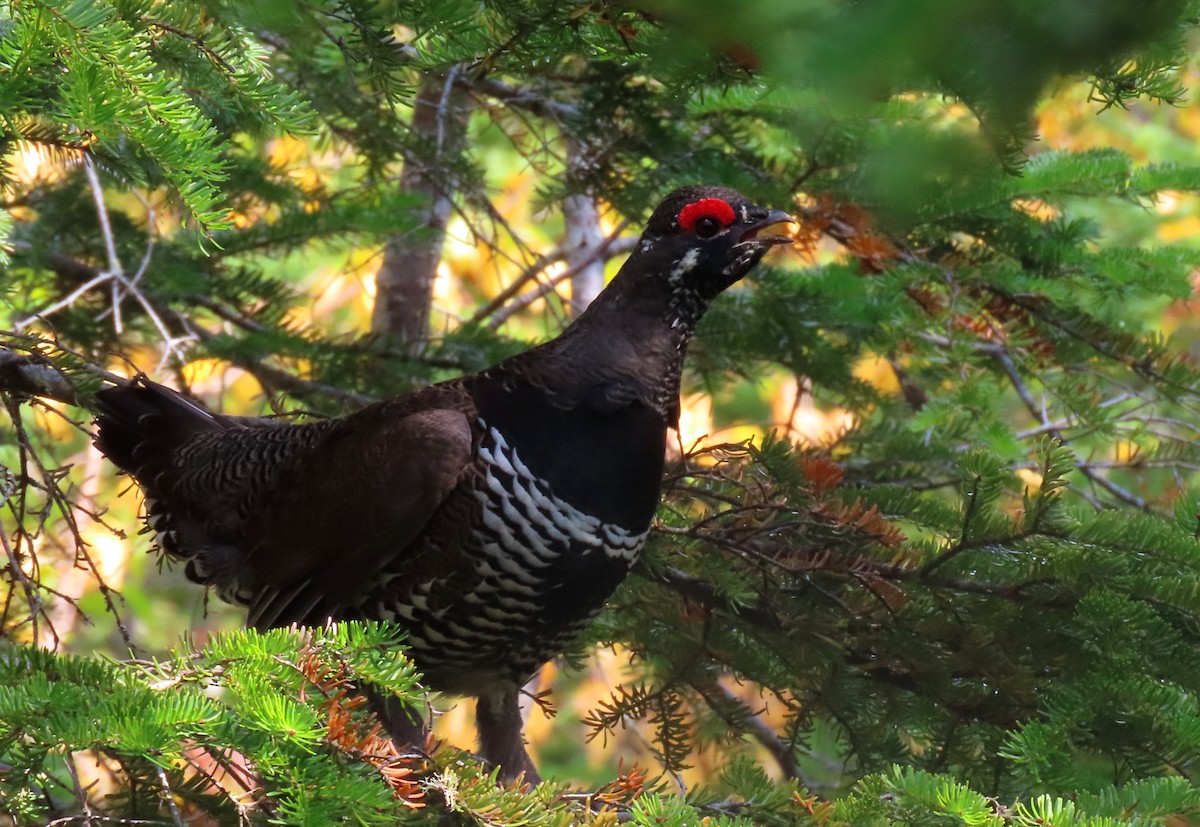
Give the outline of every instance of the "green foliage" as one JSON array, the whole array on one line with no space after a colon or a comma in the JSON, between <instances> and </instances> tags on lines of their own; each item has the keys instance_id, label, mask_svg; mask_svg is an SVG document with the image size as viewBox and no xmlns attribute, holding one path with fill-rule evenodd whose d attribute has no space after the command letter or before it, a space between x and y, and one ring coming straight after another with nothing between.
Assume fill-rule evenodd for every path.
<instances>
[{"instance_id":1,"label":"green foliage","mask_svg":"<svg viewBox=\"0 0 1200 827\"><path fill-rule=\"evenodd\" d=\"M520 167L554 228L563 196L588 191L636 224L667 187L703 180L731 184L781 208L798 200L802 244L837 248L802 267L769 266L712 307L689 354L690 389L745 391L792 377L818 410L844 409L850 423L824 446L793 440L786 423L760 440L684 452L668 471L665 500L644 561L570 656L613 642L628 647L640 672L584 718L593 738L643 722L665 775L649 781L635 769L594 794L499 788L488 771L450 748L412 759L372 754L371 721L346 691L367 683L418 704L420 691L394 629L374 624L217 635L160 661L107 661L6 644L0 652L0 812L26 825L95 808L116 817L178 822L171 807L196 808L226 822L559 825L578 823L668 825L1148 825L1200 820L1200 508L1196 328L1177 305L1191 296L1197 246L1148 240L1157 204L1200 193L1200 167L1122 148L1041 151L1030 142L1035 102L1059 79L1085 79L1099 112L1180 100L1197 4L1183 0L1143 3L768 0L732 14L728 3L364 2L45 2L0 3L0 251L5 257L0 388L13 429L0 433L0 498L5 520L2 637L42 643L54 559L102 577L76 519L97 510L72 483L67 466L84 435L11 378L14 364L50 369L85 403L120 354L177 369L206 358L245 369L279 412L341 413L368 400L491 363L560 325L555 301L541 320L464 284L479 313L446 320L419 349L361 335L344 315L303 324L309 299L292 266L420 235L422 198L402 189L401 167L431 165L449 190L468 239L534 280L547 238L507 225L496 204ZM413 128L413 98L432 82L470 102L463 149ZM668 778L695 763L696 747L721 755L719 776L681 796ZM212 786L209 765L245 761L262 787L240 795ZM118 798L92 802L79 784L86 761L116 766ZM67 163L59 176L28 182L14 168L19 152L33 147ZM315 176L281 158L284 134L311 133ZM105 586L102 611L126 610Z\"/></svg>"},{"instance_id":2,"label":"green foliage","mask_svg":"<svg viewBox=\"0 0 1200 827\"><path fill-rule=\"evenodd\" d=\"M52 654L33 648L7 647L0 651L0 762L26 771L0 774L0 807L21 824L40 823L63 802L79 796L79 764L86 761L110 761L124 776L128 801L92 802L100 810L162 812L165 790L186 801L236 812L237 795L219 796L217 765L231 761L252 768L264 789L244 788L243 798L259 798L262 809L289 824L320 824L347 817L365 824L393 824L409 811L365 761L338 760L342 753L330 739L330 703L349 687L369 683L414 704L419 699L415 672L402 655L399 630L379 624L354 624L304 631L276 630L263 634L246 631L220 635L201 649L182 652L170 661L107 661Z\"/></svg>"},{"instance_id":3,"label":"green foliage","mask_svg":"<svg viewBox=\"0 0 1200 827\"><path fill-rule=\"evenodd\" d=\"M188 214L206 232L227 226L226 208L219 188L226 178L221 153L225 139L216 123L234 112L246 112L262 126L304 128L305 121L300 98L271 79L265 64L266 52L243 28L220 26L189 4L115 3L76 0L72 2L6 3L0 6L0 19L6 23L0 41L0 65L5 71L5 82L0 85L0 147L23 141L88 151L104 165L140 184L163 180L179 196ZM206 89L203 107L187 90L189 86Z\"/></svg>"}]
</instances>

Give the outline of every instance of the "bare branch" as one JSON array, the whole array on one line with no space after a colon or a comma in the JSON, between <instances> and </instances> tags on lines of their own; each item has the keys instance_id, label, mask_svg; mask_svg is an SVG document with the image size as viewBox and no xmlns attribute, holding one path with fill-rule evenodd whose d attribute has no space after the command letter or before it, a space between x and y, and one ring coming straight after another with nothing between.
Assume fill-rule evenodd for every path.
<instances>
[{"instance_id":1,"label":"bare branch","mask_svg":"<svg viewBox=\"0 0 1200 827\"><path fill-rule=\"evenodd\" d=\"M263 361L245 357L232 357L230 361L255 377L268 393L280 391L302 398L317 395L327 396L358 407L377 400L370 396L323 383L302 379L286 370L269 364ZM189 336L202 343L210 342L216 335L198 325L195 321L173 309L160 307L160 311L164 318L189 331Z\"/></svg>"},{"instance_id":2,"label":"bare branch","mask_svg":"<svg viewBox=\"0 0 1200 827\"><path fill-rule=\"evenodd\" d=\"M161 794L172 816L176 827L186 827L184 820L177 804L167 776L165 770L161 767L156 767L157 774L161 787Z\"/></svg>"},{"instance_id":3,"label":"bare branch","mask_svg":"<svg viewBox=\"0 0 1200 827\"><path fill-rule=\"evenodd\" d=\"M95 821L87 790L82 787L73 753L68 748L64 757L64 763L70 776L74 793L81 812L82 823L87 827L92 827Z\"/></svg>"},{"instance_id":4,"label":"bare branch","mask_svg":"<svg viewBox=\"0 0 1200 827\"><path fill-rule=\"evenodd\" d=\"M708 680L691 681L690 685L703 697L713 711L722 717L736 731L744 731L767 750L774 758L785 778L798 779L807 789L820 789L820 783L807 775L797 762L796 753L803 750L809 758L821 757L809 750L804 750L801 746L782 737L761 716L712 675Z\"/></svg>"},{"instance_id":5,"label":"bare branch","mask_svg":"<svg viewBox=\"0 0 1200 827\"><path fill-rule=\"evenodd\" d=\"M48 398L74 405L80 404L72 383L43 356L31 351L22 353L11 344L7 347L0 346L0 390ZM323 383L302 379L285 370L262 361L244 357L230 360L256 378L267 392L282 391L301 398L317 396L332 398L354 406L361 406L376 400L372 397ZM168 346L187 341L210 342L215 335L189 317L165 305L127 279L124 284L151 316ZM85 286L93 289L112 277L107 273L97 273L91 265L74 259L63 258L52 263L55 269L67 270L86 279ZM219 317L248 330L263 330L257 322L205 297L195 297L192 303L209 309ZM110 383L121 383L126 379L85 362L86 368ZM76 298L84 292L81 288L72 293Z\"/></svg>"},{"instance_id":6,"label":"bare branch","mask_svg":"<svg viewBox=\"0 0 1200 827\"><path fill-rule=\"evenodd\" d=\"M104 283L112 279L112 273L104 272L96 275L78 287L65 297L33 314L17 321L13 327L14 331L21 332L34 323L62 309L71 306L84 295Z\"/></svg>"},{"instance_id":7,"label":"bare branch","mask_svg":"<svg viewBox=\"0 0 1200 827\"><path fill-rule=\"evenodd\" d=\"M49 359L39 354L17 352L0 346L0 392L6 392L46 398L72 405L80 404L74 385Z\"/></svg>"},{"instance_id":8,"label":"bare branch","mask_svg":"<svg viewBox=\"0 0 1200 827\"><path fill-rule=\"evenodd\" d=\"M106 205L104 200L102 186L90 155L84 154L84 167L92 195L96 205L99 224L106 251L110 273L118 276L124 273L117 253L115 241Z\"/></svg>"},{"instance_id":9,"label":"bare branch","mask_svg":"<svg viewBox=\"0 0 1200 827\"><path fill-rule=\"evenodd\" d=\"M464 323L469 326L481 323L520 293L521 289L530 282L536 280L540 274L553 264L563 260L566 255L566 250L560 246L542 255L538 256L536 260L523 270L520 275L477 311Z\"/></svg>"},{"instance_id":10,"label":"bare branch","mask_svg":"<svg viewBox=\"0 0 1200 827\"><path fill-rule=\"evenodd\" d=\"M636 245L637 237L617 237L625 226L624 222L598 247L574 265L557 274L531 291L520 295L506 305L495 310L487 325L489 329L496 330L509 318L555 290L559 284L572 278L580 268L589 266L595 258L609 259L629 252Z\"/></svg>"},{"instance_id":11,"label":"bare branch","mask_svg":"<svg viewBox=\"0 0 1200 827\"><path fill-rule=\"evenodd\" d=\"M572 105L563 103L530 89L515 87L498 80L464 75L455 80L457 84L466 89L490 97L507 106L521 108L537 116L555 120L579 117L579 109Z\"/></svg>"},{"instance_id":12,"label":"bare branch","mask_svg":"<svg viewBox=\"0 0 1200 827\"><path fill-rule=\"evenodd\" d=\"M112 310L115 330L119 334L124 331L120 313L120 297L117 281L123 278L123 269L116 250L116 246L106 205L104 199L102 186L90 155L84 154L84 168L96 206L98 219L108 261L108 273L112 278Z\"/></svg>"}]
</instances>

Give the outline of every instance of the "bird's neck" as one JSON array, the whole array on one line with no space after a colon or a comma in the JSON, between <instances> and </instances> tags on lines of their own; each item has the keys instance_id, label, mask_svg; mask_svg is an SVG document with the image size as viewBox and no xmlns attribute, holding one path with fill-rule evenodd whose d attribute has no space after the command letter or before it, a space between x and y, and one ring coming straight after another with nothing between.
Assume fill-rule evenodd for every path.
<instances>
[{"instance_id":1,"label":"bird's neck","mask_svg":"<svg viewBox=\"0 0 1200 827\"><path fill-rule=\"evenodd\" d=\"M529 365L539 376L532 377L535 382L553 380L552 395L568 406L581 405L601 409L640 404L657 411L667 425L677 425L682 364L694 326L708 303L688 297L683 299L664 290L631 289L615 280L558 338L528 353Z\"/></svg>"}]
</instances>

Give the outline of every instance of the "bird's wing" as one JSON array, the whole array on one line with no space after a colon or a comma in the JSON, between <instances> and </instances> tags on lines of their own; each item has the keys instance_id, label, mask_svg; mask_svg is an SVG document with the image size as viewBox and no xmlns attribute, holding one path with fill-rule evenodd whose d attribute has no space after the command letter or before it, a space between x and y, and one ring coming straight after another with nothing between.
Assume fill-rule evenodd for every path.
<instances>
[{"instance_id":1,"label":"bird's wing","mask_svg":"<svg viewBox=\"0 0 1200 827\"><path fill-rule=\"evenodd\" d=\"M382 406L348 417L274 479L246 516L243 548L254 591L248 622L259 629L291 623L317 623L339 612L374 584L384 566L391 566L406 553L468 469L474 452L472 429L466 413L456 408L437 408L406 413Z\"/></svg>"}]
</instances>

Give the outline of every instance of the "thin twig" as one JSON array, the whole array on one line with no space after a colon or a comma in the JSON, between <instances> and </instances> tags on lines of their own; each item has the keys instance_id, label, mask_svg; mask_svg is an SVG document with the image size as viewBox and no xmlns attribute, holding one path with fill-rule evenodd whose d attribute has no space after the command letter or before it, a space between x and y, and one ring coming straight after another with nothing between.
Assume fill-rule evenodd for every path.
<instances>
[{"instance_id":1,"label":"thin twig","mask_svg":"<svg viewBox=\"0 0 1200 827\"><path fill-rule=\"evenodd\" d=\"M1039 405L1021 377L1011 356L1005 348L997 347L991 351L991 355L1000 366L1020 399L1032 416L1044 425L1048 425L1050 421L1043 406ZM1076 467L1085 477L1117 498L1141 510L1149 510L1149 505L1146 500L1127 490L1103 475L1081 463L1076 463ZM1069 444L1068 440L1058 429L1051 429L1047 432L1064 445Z\"/></svg>"},{"instance_id":2,"label":"thin twig","mask_svg":"<svg viewBox=\"0 0 1200 827\"><path fill-rule=\"evenodd\" d=\"M50 506L57 510L74 542L73 553L77 564L82 562L90 572L98 590L104 599L106 609L113 619L127 649L135 650L136 646L117 606L118 594L105 580L99 567L88 550L88 544L83 538L76 516L76 510L88 515L93 513L68 497L58 486L58 481L66 475L68 468L50 469L43 462L18 421L18 437L24 449L24 453L36 468L39 475L45 484L45 492ZM24 471L23 479L29 479L28 471ZM57 640L57 633L52 627L51 632Z\"/></svg>"},{"instance_id":3,"label":"thin twig","mask_svg":"<svg viewBox=\"0 0 1200 827\"><path fill-rule=\"evenodd\" d=\"M42 396L78 405L73 388L65 377L56 378L48 373L52 368L45 358L0 345L0 389ZM321 395L357 407L376 401L374 397L322 383L300 378L285 370L248 357L230 360L237 366L252 374L267 391L284 391L298 397ZM216 336L187 316L163 304L139 287L130 284L132 295L145 306L168 344L195 341L204 344ZM219 317L248 330L263 330L258 323L227 308L214 300L194 296L193 303L211 310ZM109 273L96 274L93 266L73 260L65 260L63 264L86 274L95 274L70 299L112 277ZM93 364L84 357L80 356L84 368L110 383L118 384L127 380ZM183 337L170 334L170 326L184 332ZM56 308L48 308L27 321L32 321ZM41 341L29 339L32 347Z\"/></svg>"},{"instance_id":4,"label":"thin twig","mask_svg":"<svg viewBox=\"0 0 1200 827\"><path fill-rule=\"evenodd\" d=\"M147 239L146 248L137 270L130 279L130 284L135 285L139 283L149 268L155 247L155 213L150 200L137 195L146 210ZM114 313L118 312L114 304ZM122 297L126 294L122 292Z\"/></svg>"},{"instance_id":5,"label":"thin twig","mask_svg":"<svg viewBox=\"0 0 1200 827\"><path fill-rule=\"evenodd\" d=\"M546 253L540 255L519 274L514 280L468 318L464 324L468 326L479 324L516 296L527 283L537 278L538 275L551 265L564 259L566 255L565 247L559 246Z\"/></svg>"},{"instance_id":6,"label":"thin twig","mask_svg":"<svg viewBox=\"0 0 1200 827\"><path fill-rule=\"evenodd\" d=\"M514 315L555 290L559 284L572 278L582 269L587 267L601 257L608 259L631 251L638 241L637 236L617 237L625 225L624 221L604 242L574 264L541 283L533 290L517 296L502 306L497 306L487 324L488 329L495 330ZM487 315L480 311L473 318ZM489 303L488 307L495 305L494 301ZM504 293L512 295L507 289Z\"/></svg>"},{"instance_id":7,"label":"thin twig","mask_svg":"<svg viewBox=\"0 0 1200 827\"><path fill-rule=\"evenodd\" d=\"M488 96L508 106L522 108L537 116L557 120L579 117L578 107L560 102L527 88L515 87L498 80L482 77L472 77L468 75L457 78L456 82L461 86L471 91Z\"/></svg>"},{"instance_id":8,"label":"thin twig","mask_svg":"<svg viewBox=\"0 0 1200 827\"><path fill-rule=\"evenodd\" d=\"M808 790L817 786L815 780L808 778L796 760L796 753L801 747L782 738L763 718L761 714L749 708L747 704L713 676L709 675L707 680L694 680L688 682L701 696L715 713L722 717L735 732L743 731L768 750L778 765L785 778L799 780Z\"/></svg>"},{"instance_id":9,"label":"thin twig","mask_svg":"<svg viewBox=\"0 0 1200 827\"><path fill-rule=\"evenodd\" d=\"M115 331L119 334L123 332L123 328L119 310L120 301L116 281L123 277L122 267L118 254L109 216L103 194L102 186L93 161L89 154L84 154L84 168L96 207L98 220L107 255L109 275L113 277L112 292L114 325Z\"/></svg>"},{"instance_id":10,"label":"thin twig","mask_svg":"<svg viewBox=\"0 0 1200 827\"><path fill-rule=\"evenodd\" d=\"M138 302L158 331L166 349L161 366L172 356L182 358L176 347L191 341L191 337L177 338L167 329L155 307L135 284L149 264L150 248L143 258L142 266L133 281L127 278L118 255L101 183L90 156L84 155L84 167L96 206L98 219L108 261L108 272L100 275L112 278L112 311L115 331L119 334L123 332L123 324L120 312L120 306L124 296L121 292L121 287Z\"/></svg>"},{"instance_id":11,"label":"thin twig","mask_svg":"<svg viewBox=\"0 0 1200 827\"><path fill-rule=\"evenodd\" d=\"M112 278L111 273L102 272L90 279L65 297L38 311L26 317L15 322L12 329L17 332L21 332L32 324L57 311L72 305L82 296Z\"/></svg>"},{"instance_id":12,"label":"thin twig","mask_svg":"<svg viewBox=\"0 0 1200 827\"><path fill-rule=\"evenodd\" d=\"M82 823L89 827L94 824L94 817L86 789L82 787L74 757L74 753L68 748L64 757L64 763L71 778L73 789L78 803L82 812Z\"/></svg>"},{"instance_id":13,"label":"thin twig","mask_svg":"<svg viewBox=\"0 0 1200 827\"><path fill-rule=\"evenodd\" d=\"M176 827L186 827L184 820L176 802L165 770L161 767L156 767L157 776L160 782L162 795L173 817Z\"/></svg>"},{"instance_id":14,"label":"thin twig","mask_svg":"<svg viewBox=\"0 0 1200 827\"><path fill-rule=\"evenodd\" d=\"M447 73L438 105L435 151L434 158L435 164L440 165L442 160L446 134L446 124L449 117L450 100L456 79L462 70L461 64L454 64Z\"/></svg>"}]
</instances>

